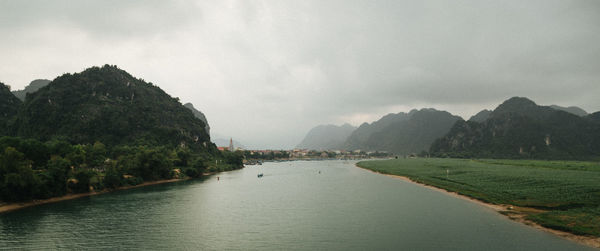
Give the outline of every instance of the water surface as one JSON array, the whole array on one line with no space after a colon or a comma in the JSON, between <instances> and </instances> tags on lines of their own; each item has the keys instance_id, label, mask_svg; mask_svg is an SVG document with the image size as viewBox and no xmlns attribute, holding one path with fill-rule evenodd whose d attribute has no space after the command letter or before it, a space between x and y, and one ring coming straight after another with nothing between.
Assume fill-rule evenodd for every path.
<instances>
[{"instance_id":1,"label":"water surface","mask_svg":"<svg viewBox=\"0 0 600 251\"><path fill-rule=\"evenodd\" d=\"M0 215L0 249L112 249L163 250L167 249L192 250L397 250L595 250L507 219L491 209L417 185L354 167L354 163L339 161L298 161L294 162L268 163L213 176L206 179L151 186L29 208ZM264 178L257 178L257 173L264 173Z\"/></svg>"}]
</instances>

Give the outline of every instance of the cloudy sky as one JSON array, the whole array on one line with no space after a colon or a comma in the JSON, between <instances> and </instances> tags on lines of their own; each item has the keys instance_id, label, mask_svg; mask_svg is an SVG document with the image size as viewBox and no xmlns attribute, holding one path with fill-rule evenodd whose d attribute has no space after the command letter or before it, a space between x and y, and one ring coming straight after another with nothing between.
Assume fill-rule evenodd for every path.
<instances>
[{"instance_id":1,"label":"cloudy sky","mask_svg":"<svg viewBox=\"0 0 600 251\"><path fill-rule=\"evenodd\" d=\"M505 99L514 96L526 96L541 104L578 105L589 112L600 111L600 1L543 0L539 1L349 1L310 0L294 1L233 1L227 0L205 1L36 1L0 0L0 80L18 90L37 78L52 79L64 73L79 72L93 65L114 64L135 76L154 83L183 102L190 102L207 115L213 132L224 137L232 137L247 146L255 148L290 148L299 143L307 131L315 125L371 122L388 113L406 112L413 108L431 107L448 111L466 118L485 108L492 109Z\"/></svg>"}]
</instances>

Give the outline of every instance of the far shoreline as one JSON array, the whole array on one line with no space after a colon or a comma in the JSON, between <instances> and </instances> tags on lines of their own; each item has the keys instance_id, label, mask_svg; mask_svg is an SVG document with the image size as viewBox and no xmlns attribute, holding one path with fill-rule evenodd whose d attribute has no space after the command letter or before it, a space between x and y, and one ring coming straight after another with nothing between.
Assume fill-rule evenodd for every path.
<instances>
[{"instance_id":1,"label":"far shoreline","mask_svg":"<svg viewBox=\"0 0 600 251\"><path fill-rule=\"evenodd\" d=\"M493 210L509 219L526 225L542 231L547 232L568 240L576 242L580 244L596 248L600 248L600 238L598 237L577 235L572 233L545 227L533 221L525 219L526 214L523 212L530 211L528 212L539 211L539 209L530 208L504 204L495 204L489 203L467 196L460 194L456 192L447 190L427 184L417 182L405 176L381 173L376 171L361 167L355 163L355 167L366 170L373 173L390 177L391 178L398 179L430 189L461 199L466 200L479 205Z\"/></svg>"}]
</instances>

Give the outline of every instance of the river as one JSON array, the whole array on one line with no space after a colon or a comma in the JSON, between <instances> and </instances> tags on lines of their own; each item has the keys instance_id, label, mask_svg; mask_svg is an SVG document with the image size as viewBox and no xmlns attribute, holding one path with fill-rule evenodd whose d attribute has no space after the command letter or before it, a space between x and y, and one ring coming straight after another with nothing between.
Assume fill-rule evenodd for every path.
<instances>
[{"instance_id":1,"label":"river","mask_svg":"<svg viewBox=\"0 0 600 251\"><path fill-rule=\"evenodd\" d=\"M269 163L215 175L202 180L193 180L127 190L22 209L0 215L0 249L55 249L212 250L487 250L596 250L510 220L486 207L405 181L384 176L355 167L353 162L333 161L297 161L291 162ZM257 173L264 173L264 177L257 179Z\"/></svg>"}]
</instances>

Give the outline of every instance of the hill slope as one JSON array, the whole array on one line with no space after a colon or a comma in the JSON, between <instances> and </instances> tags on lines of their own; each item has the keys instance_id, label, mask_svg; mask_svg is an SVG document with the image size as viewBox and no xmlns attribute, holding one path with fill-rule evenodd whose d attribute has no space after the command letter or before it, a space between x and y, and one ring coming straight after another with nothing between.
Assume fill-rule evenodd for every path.
<instances>
[{"instance_id":1,"label":"hill slope","mask_svg":"<svg viewBox=\"0 0 600 251\"><path fill-rule=\"evenodd\" d=\"M22 101L24 101L26 97L26 94L35 92L41 88L46 86L51 82L50 80L42 79L38 79L33 81L27 86L22 90L19 90L13 91L13 94Z\"/></svg>"},{"instance_id":2,"label":"hill slope","mask_svg":"<svg viewBox=\"0 0 600 251\"><path fill-rule=\"evenodd\" d=\"M514 97L504 102L495 109L487 120L481 123L470 121L460 121L456 123L448 134L435 142L432 146L431 151L434 155L441 156L491 158L531 158L554 159L571 159L592 158L600 155L600 125L595 123L588 119L563 111L544 106L539 106L527 98Z\"/></svg>"},{"instance_id":3,"label":"hill slope","mask_svg":"<svg viewBox=\"0 0 600 251\"><path fill-rule=\"evenodd\" d=\"M9 134L9 125L15 118L22 103L19 99L12 94L9 87L0 82L0 136Z\"/></svg>"},{"instance_id":4,"label":"hill slope","mask_svg":"<svg viewBox=\"0 0 600 251\"><path fill-rule=\"evenodd\" d=\"M210 127L207 120L206 116L201 112L198 110L194 108L193 104L189 103L183 104L185 105L183 106L187 108L194 114L194 116L204 122L205 126L205 130L208 135L210 135Z\"/></svg>"},{"instance_id":5,"label":"hill slope","mask_svg":"<svg viewBox=\"0 0 600 251\"><path fill-rule=\"evenodd\" d=\"M372 124L374 125L382 123L382 119L388 119L381 128L366 128L373 130L366 138L358 149L373 151L386 151L399 154L405 154L418 153L428 150L432 142L447 133L455 122L462 119L444 111L440 111L433 109L422 109L420 110L413 110L407 114L403 113L396 114L393 122L389 115Z\"/></svg>"},{"instance_id":6,"label":"hill slope","mask_svg":"<svg viewBox=\"0 0 600 251\"><path fill-rule=\"evenodd\" d=\"M565 107L560 106L556 105L550 105L550 108L552 108L556 110L559 110L567 112L581 117L587 116L588 114L586 111L581 108L575 106Z\"/></svg>"},{"instance_id":7,"label":"hill slope","mask_svg":"<svg viewBox=\"0 0 600 251\"><path fill-rule=\"evenodd\" d=\"M341 126L331 125L320 125L315 127L310 130L300 144L298 144L297 148L305 149L318 150L330 150L341 149L343 145L346 140L352 133L356 128L348 124L345 124Z\"/></svg>"},{"instance_id":8,"label":"hill slope","mask_svg":"<svg viewBox=\"0 0 600 251\"><path fill-rule=\"evenodd\" d=\"M366 149L367 145L366 146L367 142L372 134L381 131L390 125L396 122L408 120L410 117L410 115L406 113L401 112L397 114L388 114L384 116L380 119L370 124L366 123L361 124L348 138L344 144L344 149L353 150Z\"/></svg>"},{"instance_id":9,"label":"hill slope","mask_svg":"<svg viewBox=\"0 0 600 251\"><path fill-rule=\"evenodd\" d=\"M478 122L480 123L488 119L492 111L485 109L472 116L469 120L470 121Z\"/></svg>"},{"instance_id":10,"label":"hill slope","mask_svg":"<svg viewBox=\"0 0 600 251\"><path fill-rule=\"evenodd\" d=\"M595 122L600 123L600 112L594 112L596 113L589 114L586 118Z\"/></svg>"},{"instance_id":11,"label":"hill slope","mask_svg":"<svg viewBox=\"0 0 600 251\"><path fill-rule=\"evenodd\" d=\"M127 144L177 145L184 144L196 147L214 147L204 129L205 124L179 103L178 99L172 98L158 87L135 78L126 72L114 66L106 65L102 67L92 67L80 73L63 75L53 80L50 84L31 94L24 104L16 123L15 131L20 136L46 140L54 138L63 138L75 143L93 143L97 141L110 145Z\"/></svg>"}]
</instances>

